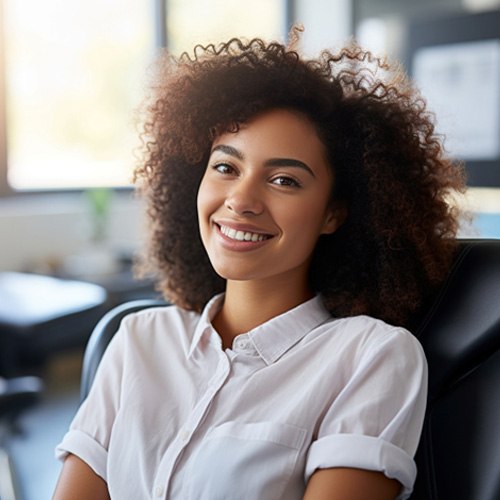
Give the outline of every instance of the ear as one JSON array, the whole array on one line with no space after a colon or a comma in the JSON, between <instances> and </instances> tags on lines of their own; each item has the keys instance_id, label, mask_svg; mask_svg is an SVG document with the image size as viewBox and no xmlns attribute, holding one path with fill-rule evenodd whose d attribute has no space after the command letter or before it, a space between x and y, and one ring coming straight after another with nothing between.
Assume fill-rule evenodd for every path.
<instances>
[{"instance_id":1,"label":"ear","mask_svg":"<svg viewBox=\"0 0 500 500\"><path fill-rule=\"evenodd\" d=\"M326 215L321 234L332 234L342 225L345 220L347 216L347 211L346 207L342 204L335 204L335 206L331 206L328 210Z\"/></svg>"}]
</instances>

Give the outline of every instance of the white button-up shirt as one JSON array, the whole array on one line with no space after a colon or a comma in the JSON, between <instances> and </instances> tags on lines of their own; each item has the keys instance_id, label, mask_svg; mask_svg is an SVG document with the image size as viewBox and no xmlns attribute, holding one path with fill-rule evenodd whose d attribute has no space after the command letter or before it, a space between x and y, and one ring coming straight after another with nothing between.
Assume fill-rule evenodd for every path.
<instances>
[{"instance_id":1,"label":"white button-up shirt","mask_svg":"<svg viewBox=\"0 0 500 500\"><path fill-rule=\"evenodd\" d=\"M409 332L366 316L332 319L317 297L235 338L231 349L222 350L220 338L210 323L224 297L218 296L209 303L201 316L173 306L146 310L126 317L104 356L89 396L80 408L56 453L60 459L72 452L90 465L107 482L111 497L119 500L155 498L210 500L266 500L302 498L308 480L317 468L350 467L380 471L404 484L400 499L409 496L416 474L413 457L420 435L426 400L426 363L420 344Z\"/></svg>"}]
</instances>

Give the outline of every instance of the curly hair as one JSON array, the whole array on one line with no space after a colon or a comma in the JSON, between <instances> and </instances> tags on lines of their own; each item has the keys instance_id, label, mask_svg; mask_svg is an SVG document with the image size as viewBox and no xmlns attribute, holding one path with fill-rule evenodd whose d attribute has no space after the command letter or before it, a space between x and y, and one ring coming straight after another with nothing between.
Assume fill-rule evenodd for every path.
<instances>
[{"instance_id":1,"label":"curly hair","mask_svg":"<svg viewBox=\"0 0 500 500\"><path fill-rule=\"evenodd\" d=\"M187 309L200 311L213 295L224 290L225 282L212 268L199 234L196 207L197 191L205 170L212 142L220 133L233 130L259 113L274 108L286 108L301 112L312 122L325 146L335 179L332 199L342 201L348 210L346 220L335 233L320 238L315 249L310 270L310 287L315 292L320 292L326 307L334 317L367 314L403 326L446 276L453 257L459 213L448 201L448 195L465 190L463 168L446 157L439 136L435 133L432 114L426 110L425 101L412 86L400 68L374 56L352 43L335 53L324 51L317 59L303 59L295 49L276 42L267 43L260 39L246 41L235 38L218 46L195 47L193 57L184 52L178 59L168 54L159 59L150 95L145 102L142 130L142 160L135 173L136 179L148 199L151 234L147 265L157 273L159 287L167 299Z\"/></svg>"}]
</instances>

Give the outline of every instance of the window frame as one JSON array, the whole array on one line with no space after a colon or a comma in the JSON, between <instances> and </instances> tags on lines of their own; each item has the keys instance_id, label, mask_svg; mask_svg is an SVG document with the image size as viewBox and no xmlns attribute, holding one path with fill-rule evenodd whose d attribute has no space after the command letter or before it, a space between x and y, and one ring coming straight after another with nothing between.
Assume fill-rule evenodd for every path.
<instances>
[{"instance_id":1,"label":"window frame","mask_svg":"<svg viewBox=\"0 0 500 500\"><path fill-rule=\"evenodd\" d=\"M14 191L7 181L7 141L6 118L6 94L5 71L5 36L4 23L3 0L0 0L0 197L11 195L15 192Z\"/></svg>"}]
</instances>

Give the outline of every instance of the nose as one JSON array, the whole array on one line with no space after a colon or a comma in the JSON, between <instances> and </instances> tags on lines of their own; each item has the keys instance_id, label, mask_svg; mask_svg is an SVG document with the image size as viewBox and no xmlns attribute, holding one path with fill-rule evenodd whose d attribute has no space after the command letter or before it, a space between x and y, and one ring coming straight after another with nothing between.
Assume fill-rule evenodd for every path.
<instances>
[{"instance_id":1,"label":"nose","mask_svg":"<svg viewBox=\"0 0 500 500\"><path fill-rule=\"evenodd\" d=\"M258 185L250 179L241 179L235 183L227 194L224 205L227 209L239 215L258 215L262 213L264 209L264 204Z\"/></svg>"}]
</instances>

